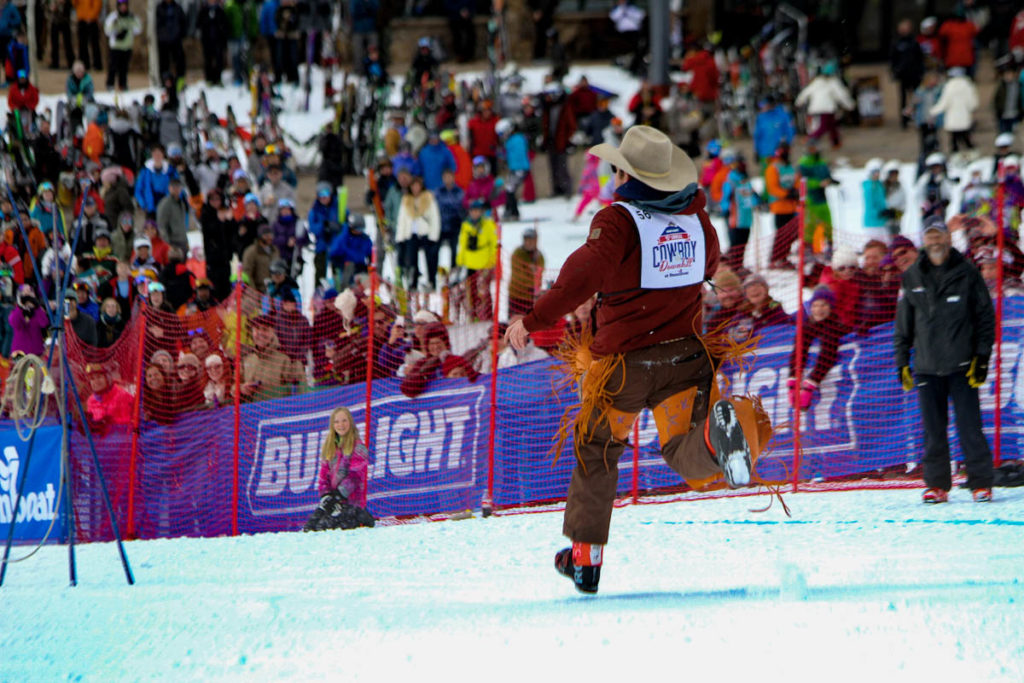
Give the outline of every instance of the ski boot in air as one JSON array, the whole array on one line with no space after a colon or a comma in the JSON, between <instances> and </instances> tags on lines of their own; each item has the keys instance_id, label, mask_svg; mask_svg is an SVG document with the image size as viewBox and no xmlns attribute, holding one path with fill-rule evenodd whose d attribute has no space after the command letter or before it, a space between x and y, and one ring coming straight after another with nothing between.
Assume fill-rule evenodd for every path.
<instances>
[{"instance_id":1,"label":"ski boot in air","mask_svg":"<svg viewBox=\"0 0 1024 683\"><path fill-rule=\"evenodd\" d=\"M603 545L574 542L572 547L560 550L555 557L555 566L557 571L568 578L572 579L576 588L582 594L597 594L603 555Z\"/></svg>"},{"instance_id":2,"label":"ski boot in air","mask_svg":"<svg viewBox=\"0 0 1024 683\"><path fill-rule=\"evenodd\" d=\"M749 445L743 431L734 406L729 400L719 400L712 406L705 428L705 435L707 444L722 470L726 481L730 488L745 486L750 483L752 463Z\"/></svg>"}]
</instances>

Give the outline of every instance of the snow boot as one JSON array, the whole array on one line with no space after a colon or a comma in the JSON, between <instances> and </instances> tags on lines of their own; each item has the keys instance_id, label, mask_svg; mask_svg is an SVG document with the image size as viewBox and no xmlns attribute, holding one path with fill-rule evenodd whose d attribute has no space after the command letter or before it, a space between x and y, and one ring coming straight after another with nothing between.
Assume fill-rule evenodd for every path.
<instances>
[{"instance_id":1,"label":"snow boot","mask_svg":"<svg viewBox=\"0 0 1024 683\"><path fill-rule=\"evenodd\" d=\"M752 464L750 447L741 425L734 405L728 399L718 401L713 405L705 426L705 438L709 448L715 456L730 489L745 486L750 483Z\"/></svg>"},{"instance_id":2,"label":"snow boot","mask_svg":"<svg viewBox=\"0 0 1024 683\"><path fill-rule=\"evenodd\" d=\"M558 572L573 580L575 586L578 591L585 594L597 594L600 577L600 570L603 558L603 545L574 542L572 547L560 550L555 557L555 567Z\"/></svg>"},{"instance_id":3,"label":"snow boot","mask_svg":"<svg viewBox=\"0 0 1024 683\"><path fill-rule=\"evenodd\" d=\"M992 502L992 488L979 488L973 490L973 498L974 502Z\"/></svg>"},{"instance_id":4,"label":"snow boot","mask_svg":"<svg viewBox=\"0 0 1024 683\"><path fill-rule=\"evenodd\" d=\"M939 488L929 488L922 494L922 501L927 504L931 504L946 503L948 500L948 492Z\"/></svg>"}]
</instances>

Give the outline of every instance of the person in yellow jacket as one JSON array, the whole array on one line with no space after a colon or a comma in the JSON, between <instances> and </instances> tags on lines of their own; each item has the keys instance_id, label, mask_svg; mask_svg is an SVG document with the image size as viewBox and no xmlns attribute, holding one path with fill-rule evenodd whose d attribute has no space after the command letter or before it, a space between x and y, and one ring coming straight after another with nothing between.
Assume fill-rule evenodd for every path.
<instances>
[{"instance_id":1,"label":"person in yellow jacket","mask_svg":"<svg viewBox=\"0 0 1024 683\"><path fill-rule=\"evenodd\" d=\"M456 257L456 266L465 269L465 284L468 293L471 318L488 321L493 313L491 309L490 281L497 259L498 242L496 225L493 219L486 215L486 202L482 199L475 199L470 203L467 217L461 226Z\"/></svg>"}]
</instances>

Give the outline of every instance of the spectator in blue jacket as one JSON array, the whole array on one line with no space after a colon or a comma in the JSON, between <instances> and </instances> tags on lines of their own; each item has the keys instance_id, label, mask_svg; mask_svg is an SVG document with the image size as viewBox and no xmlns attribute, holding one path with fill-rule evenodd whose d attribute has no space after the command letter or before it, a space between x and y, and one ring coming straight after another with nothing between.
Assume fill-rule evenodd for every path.
<instances>
[{"instance_id":1,"label":"spectator in blue jacket","mask_svg":"<svg viewBox=\"0 0 1024 683\"><path fill-rule=\"evenodd\" d=\"M2 9L0 9L0 56L7 57L9 45L21 27L22 19L19 11L14 3L10 0L5 0Z\"/></svg>"},{"instance_id":2,"label":"spectator in blue jacket","mask_svg":"<svg viewBox=\"0 0 1024 683\"><path fill-rule=\"evenodd\" d=\"M439 132L433 129L429 134L427 144L420 149L418 161L422 169L425 188L434 193L442 184L442 175L445 170L455 171L456 167L454 156L447 146L441 141Z\"/></svg>"},{"instance_id":3,"label":"spectator in blue jacket","mask_svg":"<svg viewBox=\"0 0 1024 683\"><path fill-rule=\"evenodd\" d=\"M761 102L761 111L756 118L754 132L754 144L756 160L764 164L773 157L781 141L791 145L795 134L795 128L792 116L781 103L777 103L773 95L767 95Z\"/></svg>"},{"instance_id":4,"label":"spectator in blue jacket","mask_svg":"<svg viewBox=\"0 0 1024 683\"><path fill-rule=\"evenodd\" d=\"M26 35L23 30L16 30L13 40L8 41L6 55L7 63L6 67L9 74L17 74L21 71L25 72L26 77L30 77L30 53Z\"/></svg>"},{"instance_id":5,"label":"spectator in blue jacket","mask_svg":"<svg viewBox=\"0 0 1024 683\"><path fill-rule=\"evenodd\" d=\"M724 213L727 217L728 234L730 247L723 258L724 262L734 271L742 267L746 248L753 221L754 209L760 202L759 196L752 187L742 157L738 157L738 161L728 175L722 189Z\"/></svg>"},{"instance_id":6,"label":"spectator in blue jacket","mask_svg":"<svg viewBox=\"0 0 1024 683\"><path fill-rule=\"evenodd\" d=\"M260 8L259 21L259 33L267 43L270 54L272 58L274 73L281 74L281 61L278 54L276 35L277 31L276 13L280 4L280 0L264 0Z\"/></svg>"},{"instance_id":7,"label":"spectator in blue jacket","mask_svg":"<svg viewBox=\"0 0 1024 683\"><path fill-rule=\"evenodd\" d=\"M883 238L889 236L886 228L887 222L886 190L880 176L883 165L882 159L875 158L868 161L866 165L868 176L862 183L864 210L863 225L866 230L878 230L877 234Z\"/></svg>"},{"instance_id":8,"label":"spectator in blue jacket","mask_svg":"<svg viewBox=\"0 0 1024 683\"><path fill-rule=\"evenodd\" d=\"M350 13L353 53L353 64L357 67L362 64L371 46L376 47L378 43L377 28L377 20L380 7L378 0L350 0Z\"/></svg>"},{"instance_id":9,"label":"spectator in blue jacket","mask_svg":"<svg viewBox=\"0 0 1024 683\"><path fill-rule=\"evenodd\" d=\"M338 207L336 195L327 181L321 181L316 184L317 197L310 210L307 217L308 230L315 240L314 253L315 282L319 285L327 275L328 254L329 246L340 230L340 224L338 220Z\"/></svg>"},{"instance_id":10,"label":"spectator in blue jacket","mask_svg":"<svg viewBox=\"0 0 1024 683\"><path fill-rule=\"evenodd\" d=\"M520 220L516 192L530 174L529 143L525 134L509 119L500 119L495 128L500 140L504 140L504 153L509 175L508 182L506 186L506 204L503 216L504 220L511 221Z\"/></svg>"},{"instance_id":11,"label":"spectator in blue jacket","mask_svg":"<svg viewBox=\"0 0 1024 683\"><path fill-rule=\"evenodd\" d=\"M441 218L441 236L439 242L439 247L447 244L450 251L449 271L455 268L458 239L462 224L466 214L464 206L464 190L455 184L455 171L447 168L442 175L442 185L434 193L438 206Z\"/></svg>"},{"instance_id":12,"label":"spectator in blue jacket","mask_svg":"<svg viewBox=\"0 0 1024 683\"><path fill-rule=\"evenodd\" d=\"M399 152L392 159L393 171L396 176L403 170L407 171L414 177L422 177L422 167L420 163L412 153L412 144L406 141L402 141L399 147Z\"/></svg>"},{"instance_id":13,"label":"spectator in blue jacket","mask_svg":"<svg viewBox=\"0 0 1024 683\"><path fill-rule=\"evenodd\" d=\"M372 255L373 244L371 239L365 234L365 223L362 214L349 212L347 226L343 228L330 244L328 255L335 273L337 291L343 291L351 286L355 274L366 272Z\"/></svg>"},{"instance_id":14,"label":"spectator in blue jacket","mask_svg":"<svg viewBox=\"0 0 1024 683\"><path fill-rule=\"evenodd\" d=\"M155 217L156 207L160 200L167 194L170 180L178 177L177 170L166 161L164 148L158 144L153 146L150 158L139 173L135 184L135 198L138 205L149 217Z\"/></svg>"}]
</instances>

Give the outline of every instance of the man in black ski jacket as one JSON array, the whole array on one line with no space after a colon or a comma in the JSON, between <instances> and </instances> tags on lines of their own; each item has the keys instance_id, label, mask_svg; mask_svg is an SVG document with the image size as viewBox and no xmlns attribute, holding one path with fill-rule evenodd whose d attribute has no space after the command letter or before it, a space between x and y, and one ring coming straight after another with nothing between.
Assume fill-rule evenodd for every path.
<instances>
[{"instance_id":1,"label":"man in black ski jacket","mask_svg":"<svg viewBox=\"0 0 1024 683\"><path fill-rule=\"evenodd\" d=\"M990 502L993 477L992 455L982 429L978 389L985 382L995 334L995 314L988 290L977 268L952 247L948 227L937 217L926 222L923 248L916 262L904 273L894 335L895 358L904 391L917 388L924 429L923 479L927 489L922 496L925 503L945 503L951 488L950 454L947 436L948 402L952 399L959 438L967 472L967 484L977 502ZM915 350L913 371L910 366L910 349Z\"/></svg>"}]
</instances>

